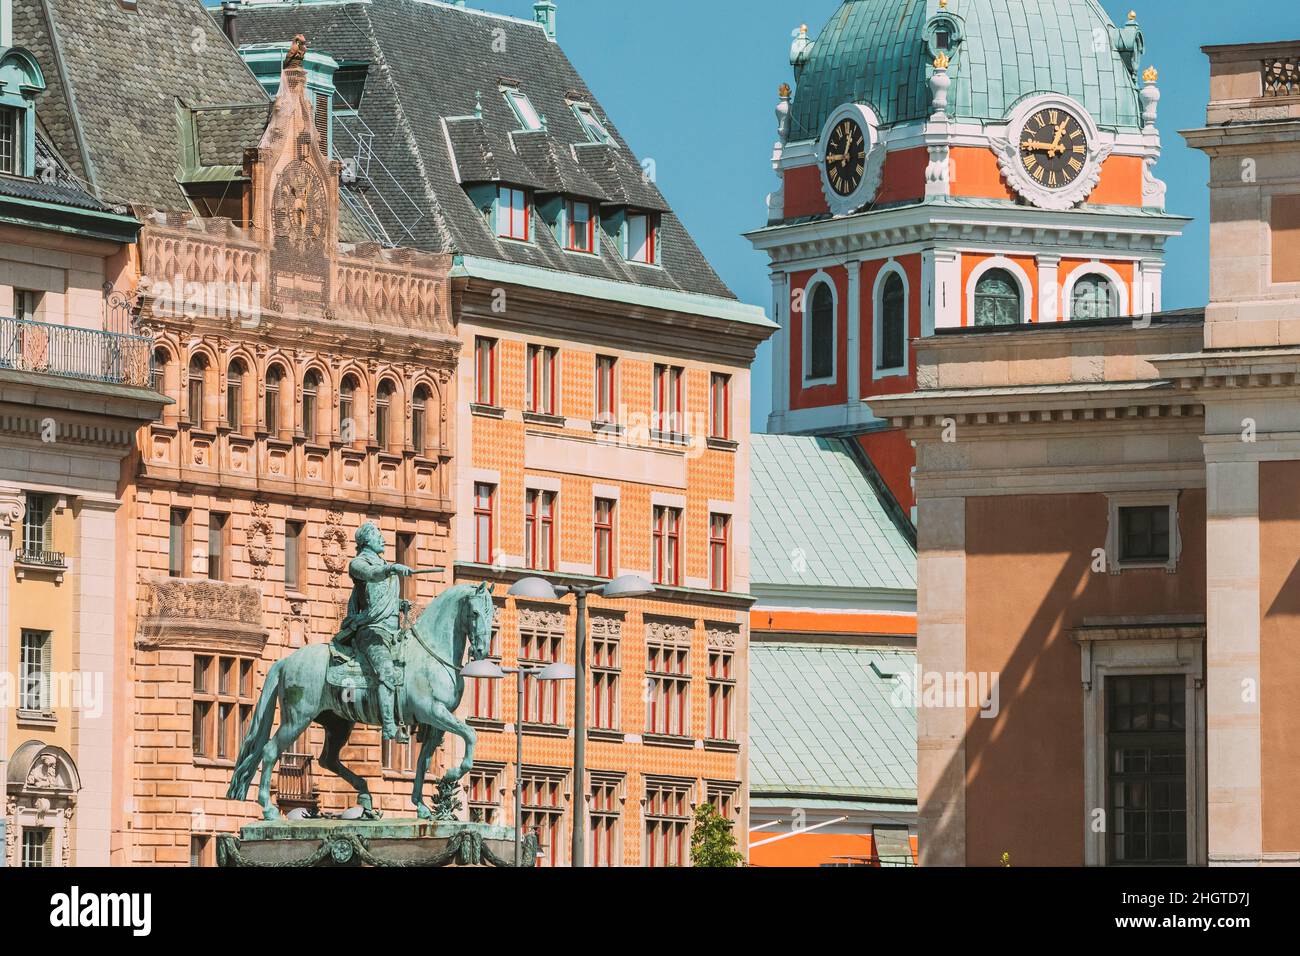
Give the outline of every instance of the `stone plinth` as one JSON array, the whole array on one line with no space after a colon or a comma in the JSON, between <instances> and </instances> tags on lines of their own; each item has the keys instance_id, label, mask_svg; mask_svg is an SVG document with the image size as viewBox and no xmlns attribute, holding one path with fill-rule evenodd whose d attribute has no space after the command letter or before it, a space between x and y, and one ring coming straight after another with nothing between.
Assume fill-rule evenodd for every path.
<instances>
[{"instance_id":1,"label":"stone plinth","mask_svg":"<svg viewBox=\"0 0 1300 956\"><path fill-rule=\"evenodd\" d=\"M513 867L515 834L511 827L474 823L396 819L392 820L314 820L261 822L241 827L239 839L226 833L218 838L218 863L224 867L328 867L353 866L402 867L480 866ZM531 833L524 840L521 866L535 866L537 844Z\"/></svg>"}]
</instances>

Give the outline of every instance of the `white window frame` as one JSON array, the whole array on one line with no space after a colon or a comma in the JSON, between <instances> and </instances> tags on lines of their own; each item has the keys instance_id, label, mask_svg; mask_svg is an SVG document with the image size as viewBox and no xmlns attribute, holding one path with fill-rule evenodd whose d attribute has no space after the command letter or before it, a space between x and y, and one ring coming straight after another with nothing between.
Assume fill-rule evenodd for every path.
<instances>
[{"instance_id":1,"label":"white window frame","mask_svg":"<svg viewBox=\"0 0 1300 956\"><path fill-rule=\"evenodd\" d=\"M967 283L966 296L966 310L964 327L975 327L975 297L979 281L987 272L997 269L1003 269L1012 275L1020 285L1020 290L1023 324L1031 324L1033 320L1033 305L1035 298L1035 288L1028 275L1020 265L1010 259L1000 256L994 256L983 260L973 269Z\"/></svg>"},{"instance_id":2,"label":"white window frame","mask_svg":"<svg viewBox=\"0 0 1300 956\"><path fill-rule=\"evenodd\" d=\"M500 89L504 98L518 119L524 131L532 132L541 130L545 127L540 116L527 94L514 85L502 85Z\"/></svg>"},{"instance_id":3,"label":"white window frame","mask_svg":"<svg viewBox=\"0 0 1300 956\"><path fill-rule=\"evenodd\" d=\"M1062 301L1061 306L1063 321L1070 321L1073 317L1073 296L1075 287L1079 280L1094 274L1099 275L1109 280L1116 292L1118 313L1116 317L1125 317L1130 315L1130 294L1128 286L1115 269L1107 264L1094 259L1075 268L1067 278L1062 288Z\"/></svg>"},{"instance_id":4,"label":"white window frame","mask_svg":"<svg viewBox=\"0 0 1300 956\"><path fill-rule=\"evenodd\" d=\"M592 143L603 145L616 145L616 141L610 132L607 124L598 117L593 106L586 102L571 102L570 106L584 132Z\"/></svg>"},{"instance_id":5,"label":"white window frame","mask_svg":"<svg viewBox=\"0 0 1300 956\"><path fill-rule=\"evenodd\" d=\"M839 307L838 290L830 275L820 269L804 285L801 316L802 358L801 379L803 387L834 385L838 383ZM811 315L814 291L819 283L824 283L829 287L832 297L832 375L828 378L811 378L811 344L812 340Z\"/></svg>"},{"instance_id":6,"label":"white window frame","mask_svg":"<svg viewBox=\"0 0 1300 956\"><path fill-rule=\"evenodd\" d=\"M624 257L627 262L641 266L658 267L662 263L661 228L662 216L652 212L643 213L630 213L625 217L624 230ZM634 220L640 220L645 222L646 243L654 254L648 259L637 258L633 254L633 239L632 224Z\"/></svg>"},{"instance_id":7,"label":"white window frame","mask_svg":"<svg viewBox=\"0 0 1300 956\"><path fill-rule=\"evenodd\" d=\"M910 285L905 269L892 257L880 270L875 281L872 294L873 312L873 337L872 374L873 380L895 377L906 376L910 365L910 339L909 330L910 308ZM902 365L885 368L879 367L878 360L883 353L883 294L886 280L890 274L898 275L903 284L903 336Z\"/></svg>"},{"instance_id":8,"label":"white window frame","mask_svg":"<svg viewBox=\"0 0 1300 956\"><path fill-rule=\"evenodd\" d=\"M1126 570L1160 568L1169 573L1175 573L1181 556L1182 542L1179 532L1179 490L1112 493L1107 495L1108 507L1108 522L1105 551L1108 572L1118 574ZM1132 507L1163 507L1169 508L1169 555L1166 561L1122 561L1120 554L1120 509Z\"/></svg>"}]
</instances>

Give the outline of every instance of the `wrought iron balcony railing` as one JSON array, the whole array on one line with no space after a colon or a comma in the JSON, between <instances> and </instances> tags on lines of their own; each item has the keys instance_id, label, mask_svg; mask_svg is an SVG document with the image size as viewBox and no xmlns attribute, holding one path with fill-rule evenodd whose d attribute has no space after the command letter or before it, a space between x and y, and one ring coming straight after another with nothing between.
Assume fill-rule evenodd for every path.
<instances>
[{"instance_id":1,"label":"wrought iron balcony railing","mask_svg":"<svg viewBox=\"0 0 1300 956\"><path fill-rule=\"evenodd\" d=\"M0 316L0 369L35 372L96 382L144 387L150 384L152 357L152 341L146 337Z\"/></svg>"},{"instance_id":2,"label":"wrought iron balcony railing","mask_svg":"<svg viewBox=\"0 0 1300 956\"><path fill-rule=\"evenodd\" d=\"M67 562L64 553L55 551L47 550L22 548L17 551L15 559L18 564L49 568L67 568Z\"/></svg>"}]
</instances>

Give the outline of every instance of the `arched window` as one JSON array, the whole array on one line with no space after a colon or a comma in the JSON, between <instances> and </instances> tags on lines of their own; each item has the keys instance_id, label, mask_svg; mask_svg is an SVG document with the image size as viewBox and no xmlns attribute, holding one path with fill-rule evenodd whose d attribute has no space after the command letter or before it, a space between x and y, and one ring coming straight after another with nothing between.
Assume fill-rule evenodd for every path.
<instances>
[{"instance_id":1,"label":"arched window","mask_svg":"<svg viewBox=\"0 0 1300 956\"><path fill-rule=\"evenodd\" d=\"M355 415L355 401L358 384L356 376L349 374L342 380L339 393L339 431L340 439L344 442L352 442L358 438Z\"/></svg>"},{"instance_id":2,"label":"arched window","mask_svg":"<svg viewBox=\"0 0 1300 956\"><path fill-rule=\"evenodd\" d=\"M191 425L202 427L204 421L205 379L208 368L208 360L203 354L197 354L192 357L190 362L187 386L187 408L188 420Z\"/></svg>"},{"instance_id":3,"label":"arched window","mask_svg":"<svg viewBox=\"0 0 1300 956\"><path fill-rule=\"evenodd\" d=\"M834 296L828 283L820 282L814 289L808 315L809 329L807 339L808 344L807 377L813 380L833 379L835 374L834 364L835 354L835 311Z\"/></svg>"},{"instance_id":4,"label":"arched window","mask_svg":"<svg viewBox=\"0 0 1300 956\"><path fill-rule=\"evenodd\" d=\"M152 391L166 396L168 368L170 361L170 353L164 348L158 347L153 352L153 363L150 372L150 387ZM163 406L159 410L155 421L162 422L167 413L168 406Z\"/></svg>"},{"instance_id":5,"label":"arched window","mask_svg":"<svg viewBox=\"0 0 1300 956\"><path fill-rule=\"evenodd\" d=\"M1023 317L1021 291L1017 280L1005 269L992 269L982 275L978 281L974 297L975 303L974 325L979 326L1020 324Z\"/></svg>"},{"instance_id":6,"label":"arched window","mask_svg":"<svg viewBox=\"0 0 1300 956\"><path fill-rule=\"evenodd\" d=\"M1070 316L1072 320L1099 319L1117 317L1119 313L1118 293L1110 279L1103 275L1094 273L1084 276L1076 282L1073 290Z\"/></svg>"},{"instance_id":7,"label":"arched window","mask_svg":"<svg viewBox=\"0 0 1300 956\"><path fill-rule=\"evenodd\" d=\"M396 389L390 380L385 379L380 384L376 393L376 414L374 426L374 443L382 448L387 448L390 440L395 429L391 420L393 399Z\"/></svg>"},{"instance_id":8,"label":"arched window","mask_svg":"<svg viewBox=\"0 0 1300 956\"><path fill-rule=\"evenodd\" d=\"M227 425L233 430L237 431L242 427L243 419L244 378L247 371L247 365L240 359L236 359L231 362L228 370L226 392L226 413Z\"/></svg>"},{"instance_id":9,"label":"arched window","mask_svg":"<svg viewBox=\"0 0 1300 956\"><path fill-rule=\"evenodd\" d=\"M320 374L316 369L309 370L303 380L303 430L309 441L315 441L319 429L318 412L318 403L322 378Z\"/></svg>"},{"instance_id":10,"label":"arched window","mask_svg":"<svg viewBox=\"0 0 1300 956\"><path fill-rule=\"evenodd\" d=\"M429 398L429 391L426 386L422 385L415 390L412 401L411 413L412 417L412 442L416 454L421 455L425 453L427 445L427 410Z\"/></svg>"},{"instance_id":11,"label":"arched window","mask_svg":"<svg viewBox=\"0 0 1300 956\"><path fill-rule=\"evenodd\" d=\"M905 361L906 327L905 304L905 288L901 276L896 272L892 272L885 278L880 305L880 348L877 365L877 369L894 369L902 367Z\"/></svg>"},{"instance_id":12,"label":"arched window","mask_svg":"<svg viewBox=\"0 0 1300 956\"><path fill-rule=\"evenodd\" d=\"M278 433L281 426L281 388L284 377L284 369L277 364L269 367L266 374L264 407L265 431L273 435Z\"/></svg>"}]
</instances>

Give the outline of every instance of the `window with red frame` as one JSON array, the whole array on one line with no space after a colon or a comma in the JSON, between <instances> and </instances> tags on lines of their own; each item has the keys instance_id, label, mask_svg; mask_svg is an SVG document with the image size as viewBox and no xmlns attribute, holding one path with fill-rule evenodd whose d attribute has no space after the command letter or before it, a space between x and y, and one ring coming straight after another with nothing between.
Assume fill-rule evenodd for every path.
<instances>
[{"instance_id":1,"label":"window with red frame","mask_svg":"<svg viewBox=\"0 0 1300 956\"><path fill-rule=\"evenodd\" d=\"M526 192L519 189L503 186L498 189L496 233L499 237L521 241L528 241L530 237L530 202Z\"/></svg>"},{"instance_id":2,"label":"window with red frame","mask_svg":"<svg viewBox=\"0 0 1300 956\"><path fill-rule=\"evenodd\" d=\"M710 424L710 437L722 439L731 439L730 385L731 375L715 372L711 374L710 386L711 405Z\"/></svg>"},{"instance_id":3,"label":"window with red frame","mask_svg":"<svg viewBox=\"0 0 1300 956\"><path fill-rule=\"evenodd\" d=\"M484 483L476 483L474 495L475 545L475 562L481 564L491 564L494 560L495 537L494 520L496 486Z\"/></svg>"},{"instance_id":4,"label":"window with red frame","mask_svg":"<svg viewBox=\"0 0 1300 956\"><path fill-rule=\"evenodd\" d=\"M590 624L592 691L591 728L614 731L620 727L619 682L621 672L620 655L622 619L594 614Z\"/></svg>"},{"instance_id":5,"label":"window with red frame","mask_svg":"<svg viewBox=\"0 0 1300 956\"><path fill-rule=\"evenodd\" d=\"M596 219L595 210L592 203L570 199L566 204L566 221L567 225L566 250L591 254L595 249L595 239Z\"/></svg>"},{"instance_id":6,"label":"window with red frame","mask_svg":"<svg viewBox=\"0 0 1300 956\"><path fill-rule=\"evenodd\" d=\"M497 406L497 367L496 362L497 340L492 338L478 337L475 340L475 402L480 405Z\"/></svg>"},{"instance_id":7,"label":"window with red frame","mask_svg":"<svg viewBox=\"0 0 1300 956\"><path fill-rule=\"evenodd\" d=\"M592 774L590 809L590 833L588 861L591 866L600 867L618 866L621 861L619 826L623 780L621 776L599 774Z\"/></svg>"},{"instance_id":8,"label":"window with red frame","mask_svg":"<svg viewBox=\"0 0 1300 956\"><path fill-rule=\"evenodd\" d=\"M556 494L552 492L529 490L526 497L525 531L526 535L525 545L527 566L534 570L553 571L555 567L555 552L554 523Z\"/></svg>"},{"instance_id":9,"label":"window with red frame","mask_svg":"<svg viewBox=\"0 0 1300 956\"><path fill-rule=\"evenodd\" d=\"M476 761L474 768L464 777L467 802L471 821L493 824L501 824L501 795L500 778L504 768L500 765L486 765Z\"/></svg>"},{"instance_id":10,"label":"window with red frame","mask_svg":"<svg viewBox=\"0 0 1300 956\"><path fill-rule=\"evenodd\" d=\"M653 265L659 263L659 220L656 214L628 214L627 219L627 257L630 261Z\"/></svg>"},{"instance_id":11,"label":"window with red frame","mask_svg":"<svg viewBox=\"0 0 1300 956\"><path fill-rule=\"evenodd\" d=\"M595 502L594 513L594 572L596 577L612 578L614 565L614 535L615 503L612 499L597 498Z\"/></svg>"},{"instance_id":12,"label":"window with red frame","mask_svg":"<svg viewBox=\"0 0 1300 956\"><path fill-rule=\"evenodd\" d=\"M733 649L712 646L709 650L708 671L708 699L709 703L707 737L712 740L735 741L734 718L734 701L736 684Z\"/></svg>"},{"instance_id":13,"label":"window with red frame","mask_svg":"<svg viewBox=\"0 0 1300 956\"><path fill-rule=\"evenodd\" d=\"M652 867L666 867L689 865L687 842L690 822L689 800L691 784L685 781L661 780L647 779L644 817L646 838L643 857L644 865Z\"/></svg>"},{"instance_id":14,"label":"window with red frame","mask_svg":"<svg viewBox=\"0 0 1300 956\"><path fill-rule=\"evenodd\" d=\"M521 789L522 803L521 824L524 832L534 832L537 837L540 853L537 865L544 867L560 866L565 862L562 855L564 847L563 833L564 805L562 794L565 783L565 775L560 772L536 770L524 768Z\"/></svg>"},{"instance_id":15,"label":"window with red frame","mask_svg":"<svg viewBox=\"0 0 1300 956\"><path fill-rule=\"evenodd\" d=\"M684 370L680 367L656 364L654 370L653 420L656 431L671 433L680 433L683 429L682 413L684 396L683 392Z\"/></svg>"},{"instance_id":16,"label":"window with red frame","mask_svg":"<svg viewBox=\"0 0 1300 956\"><path fill-rule=\"evenodd\" d=\"M680 586L681 530L682 509L663 506L656 506L653 511L653 536L652 545L655 583L671 586Z\"/></svg>"},{"instance_id":17,"label":"window with red frame","mask_svg":"<svg viewBox=\"0 0 1300 956\"><path fill-rule=\"evenodd\" d=\"M563 724L563 681L542 681L530 676L525 676L523 723L556 726ZM560 661L564 632L559 629L542 629L521 627L519 631L520 646L519 659L522 665L528 668L540 668Z\"/></svg>"},{"instance_id":18,"label":"window with red frame","mask_svg":"<svg viewBox=\"0 0 1300 956\"><path fill-rule=\"evenodd\" d=\"M714 513L710 518L710 536L709 540L710 554L711 589L715 591L730 591L730 557L729 542L730 516Z\"/></svg>"},{"instance_id":19,"label":"window with red frame","mask_svg":"<svg viewBox=\"0 0 1300 956\"><path fill-rule=\"evenodd\" d=\"M614 356L598 355L596 359L595 379L596 383L595 408L595 418L597 422L611 423L616 421L616 378L617 360Z\"/></svg>"},{"instance_id":20,"label":"window with red frame","mask_svg":"<svg viewBox=\"0 0 1300 956\"><path fill-rule=\"evenodd\" d=\"M558 350L552 347L536 345L528 345L527 350L526 380L525 387L525 406L527 411L539 414L554 415L558 414L558 404L556 370Z\"/></svg>"},{"instance_id":21,"label":"window with red frame","mask_svg":"<svg viewBox=\"0 0 1300 956\"><path fill-rule=\"evenodd\" d=\"M689 646L684 643L671 643L649 639L647 643L646 679L647 683L646 718L645 733L684 738L690 735L689 704L691 679L689 668Z\"/></svg>"},{"instance_id":22,"label":"window with red frame","mask_svg":"<svg viewBox=\"0 0 1300 956\"><path fill-rule=\"evenodd\" d=\"M498 691L501 681L483 678L472 678L467 683L465 695L470 701L470 717L483 720L497 720L501 717ZM490 640L488 657L497 664L501 664L500 629L497 613L494 608L494 621Z\"/></svg>"}]
</instances>

